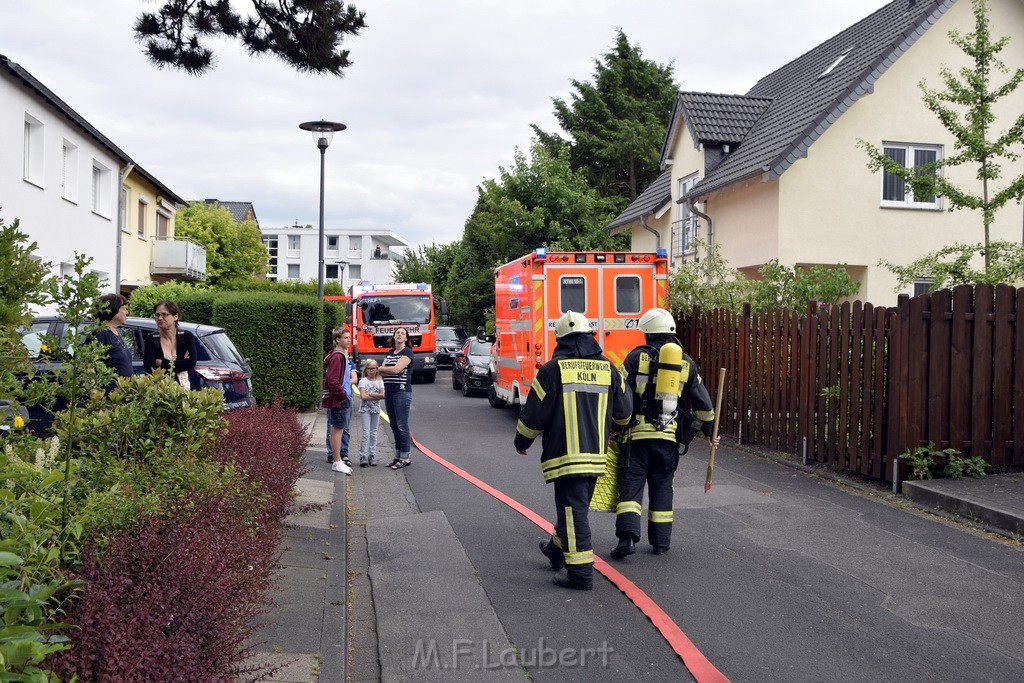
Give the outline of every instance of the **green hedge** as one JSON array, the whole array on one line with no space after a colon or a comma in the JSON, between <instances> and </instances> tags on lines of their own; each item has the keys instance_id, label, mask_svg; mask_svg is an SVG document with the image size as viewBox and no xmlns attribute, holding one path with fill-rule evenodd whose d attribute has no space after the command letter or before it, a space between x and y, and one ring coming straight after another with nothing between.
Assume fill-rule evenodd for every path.
<instances>
[{"instance_id":1,"label":"green hedge","mask_svg":"<svg viewBox=\"0 0 1024 683\"><path fill-rule=\"evenodd\" d=\"M304 407L316 406L320 396L320 378L323 353L324 318L319 301L314 297L300 295L248 292L220 293L213 301L213 324L225 329L240 352L249 359L253 375L253 391L258 402L268 403L279 397L286 405Z\"/></svg>"}]
</instances>

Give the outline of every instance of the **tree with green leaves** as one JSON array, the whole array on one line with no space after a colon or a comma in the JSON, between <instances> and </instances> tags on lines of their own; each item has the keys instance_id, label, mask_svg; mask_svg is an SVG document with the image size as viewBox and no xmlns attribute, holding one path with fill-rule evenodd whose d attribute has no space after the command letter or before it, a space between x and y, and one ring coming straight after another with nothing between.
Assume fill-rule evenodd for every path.
<instances>
[{"instance_id":1,"label":"tree with green leaves","mask_svg":"<svg viewBox=\"0 0 1024 683\"><path fill-rule=\"evenodd\" d=\"M628 235L610 236L604 227L617 213L616 199L603 197L588 184L585 174L570 167L568 149L562 148L550 151L542 145L534 144L529 157L517 149L513 165L509 169L501 168L498 179L488 179L480 186L477 204L464 229L462 241L455 251L446 289L453 317L471 330L484 323L485 311L494 304L494 268L542 246L555 250L614 250L624 248Z\"/></svg>"},{"instance_id":2,"label":"tree with green leaves","mask_svg":"<svg viewBox=\"0 0 1024 683\"><path fill-rule=\"evenodd\" d=\"M1024 280L1024 244L998 240L990 243L986 250L982 244L955 244L926 255L906 265L899 265L886 261L879 262L896 275L899 289L903 288L926 277L931 279L930 291L963 284L987 284L1014 283ZM989 258L988 266L980 270L974 266L976 256L984 250Z\"/></svg>"},{"instance_id":3,"label":"tree with green leaves","mask_svg":"<svg viewBox=\"0 0 1024 683\"><path fill-rule=\"evenodd\" d=\"M214 56L207 43L213 38L226 38L239 41L252 56L274 55L300 72L327 73L339 76L350 66L349 51L339 47L346 35L357 35L365 26L364 13L340 0L251 0L253 14L239 12L236 8L239 3L228 0L163 0L158 10L140 13L134 25L135 38L144 44L148 59L159 68L167 67L180 69L192 75L199 75L212 68Z\"/></svg>"},{"instance_id":4,"label":"tree with green leaves","mask_svg":"<svg viewBox=\"0 0 1024 683\"><path fill-rule=\"evenodd\" d=\"M398 261L395 277L396 282L416 283L423 282L432 284L434 296L447 299L448 275L455 257L459 249L459 242L439 245L435 243L406 251Z\"/></svg>"},{"instance_id":5,"label":"tree with green leaves","mask_svg":"<svg viewBox=\"0 0 1024 683\"><path fill-rule=\"evenodd\" d=\"M659 159L665 132L678 90L673 80L673 67L644 59L640 47L631 44L623 31L617 30L614 46L594 63L593 83L571 80L574 91L568 102L560 98L553 98L555 117L568 139L532 126L539 140L551 153L563 146L569 147L572 170L585 170L588 181L602 196L623 198L619 210L634 199L660 174Z\"/></svg>"},{"instance_id":6,"label":"tree with green leaves","mask_svg":"<svg viewBox=\"0 0 1024 683\"><path fill-rule=\"evenodd\" d=\"M206 249L207 265L207 282L215 286L220 279L252 277L266 272L269 256L256 223L251 218L237 224L228 209L219 205L198 201L178 211L175 221L175 235L192 238Z\"/></svg>"},{"instance_id":7,"label":"tree with green leaves","mask_svg":"<svg viewBox=\"0 0 1024 683\"><path fill-rule=\"evenodd\" d=\"M993 105L1016 90L1024 78L1024 68L1017 68L1003 85L993 85L991 81L994 71L1009 72L997 56L1009 42L1008 36L993 40L986 0L973 0L975 31L964 35L956 31L949 32L950 40L972 60L973 66L961 68L956 74L946 66L939 70L946 90L937 91L920 82L924 102L954 138L954 154L919 166L907 167L891 158L875 146L860 139L859 144L869 155L869 167L874 171L881 169L903 180L916 196L944 196L949 202L951 211L966 208L982 212L983 242L979 245L962 245L957 252L961 257L980 253L984 256L985 272L989 271L992 261L990 228L998 211L1011 200L1021 201L1024 196L1024 173L1010 180L1000 188L995 185L1002 176L1002 163L1018 159L1020 146L1024 140L1024 114L1018 114L1008 129L998 134L992 132L996 120ZM941 170L966 165L974 166L981 189L955 185ZM933 276L927 272L920 272L917 276Z\"/></svg>"}]
</instances>

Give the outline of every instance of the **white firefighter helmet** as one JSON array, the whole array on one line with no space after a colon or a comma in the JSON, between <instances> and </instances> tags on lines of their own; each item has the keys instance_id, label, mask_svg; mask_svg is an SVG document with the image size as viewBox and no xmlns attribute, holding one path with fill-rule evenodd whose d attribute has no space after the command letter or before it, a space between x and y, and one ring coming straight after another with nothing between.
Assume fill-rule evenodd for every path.
<instances>
[{"instance_id":1,"label":"white firefighter helmet","mask_svg":"<svg viewBox=\"0 0 1024 683\"><path fill-rule=\"evenodd\" d=\"M674 333L676 329L675 320L669 311L661 308L652 308L643 314L639 321L639 329L646 334Z\"/></svg>"},{"instance_id":2,"label":"white firefighter helmet","mask_svg":"<svg viewBox=\"0 0 1024 683\"><path fill-rule=\"evenodd\" d=\"M555 338L559 339L569 334L579 332L591 332L588 319L582 314L570 310L561 316L556 323L555 330Z\"/></svg>"}]
</instances>

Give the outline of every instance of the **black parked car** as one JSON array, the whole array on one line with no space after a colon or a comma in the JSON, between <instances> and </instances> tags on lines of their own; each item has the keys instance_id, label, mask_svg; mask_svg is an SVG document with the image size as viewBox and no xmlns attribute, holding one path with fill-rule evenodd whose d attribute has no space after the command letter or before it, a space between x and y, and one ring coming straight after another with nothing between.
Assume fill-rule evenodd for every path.
<instances>
[{"instance_id":1,"label":"black parked car","mask_svg":"<svg viewBox=\"0 0 1024 683\"><path fill-rule=\"evenodd\" d=\"M453 367L454 357L460 353L468 335L462 327L452 326L436 327L436 363L438 367Z\"/></svg>"},{"instance_id":2,"label":"black parked car","mask_svg":"<svg viewBox=\"0 0 1024 683\"><path fill-rule=\"evenodd\" d=\"M247 361L238 351L224 330L218 327L193 323L179 322L180 329L191 331L196 336L197 362L195 369L189 373L192 390L211 387L224 391L224 408L228 410L252 406L255 402L252 394L251 369ZM61 347L65 346L64 337L68 327L67 323L57 317L36 317L22 336L22 341L28 350L31 358L39 358L43 334L52 334L59 342ZM133 369L135 374L144 374L142 354L144 337L158 330L153 319L129 317L120 329L121 336L133 354ZM37 432L46 432L53 418L42 408L34 406L29 408L31 428ZM41 370L58 366L57 362L50 360L46 364L38 363L37 368Z\"/></svg>"},{"instance_id":3,"label":"black parked car","mask_svg":"<svg viewBox=\"0 0 1024 683\"><path fill-rule=\"evenodd\" d=\"M456 390L461 388L463 395L467 396L474 392L485 393L492 381L489 365L491 342L472 337L466 341L462 349L455 358L452 373L452 388Z\"/></svg>"}]
</instances>

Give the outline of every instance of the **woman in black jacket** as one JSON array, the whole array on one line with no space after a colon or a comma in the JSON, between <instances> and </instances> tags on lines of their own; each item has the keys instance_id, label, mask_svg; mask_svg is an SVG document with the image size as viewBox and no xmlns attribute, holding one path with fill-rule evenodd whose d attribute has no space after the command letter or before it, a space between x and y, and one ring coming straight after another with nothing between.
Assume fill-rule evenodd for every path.
<instances>
[{"instance_id":1,"label":"woman in black jacket","mask_svg":"<svg viewBox=\"0 0 1024 683\"><path fill-rule=\"evenodd\" d=\"M197 353L195 336L191 332L177 329L180 318L180 310L172 300L159 301L154 307L153 312L158 331L145 338L143 353L143 364L147 373L151 373L156 369L164 369L175 376L178 382L187 389L191 387L188 374L196 365Z\"/></svg>"}]
</instances>

